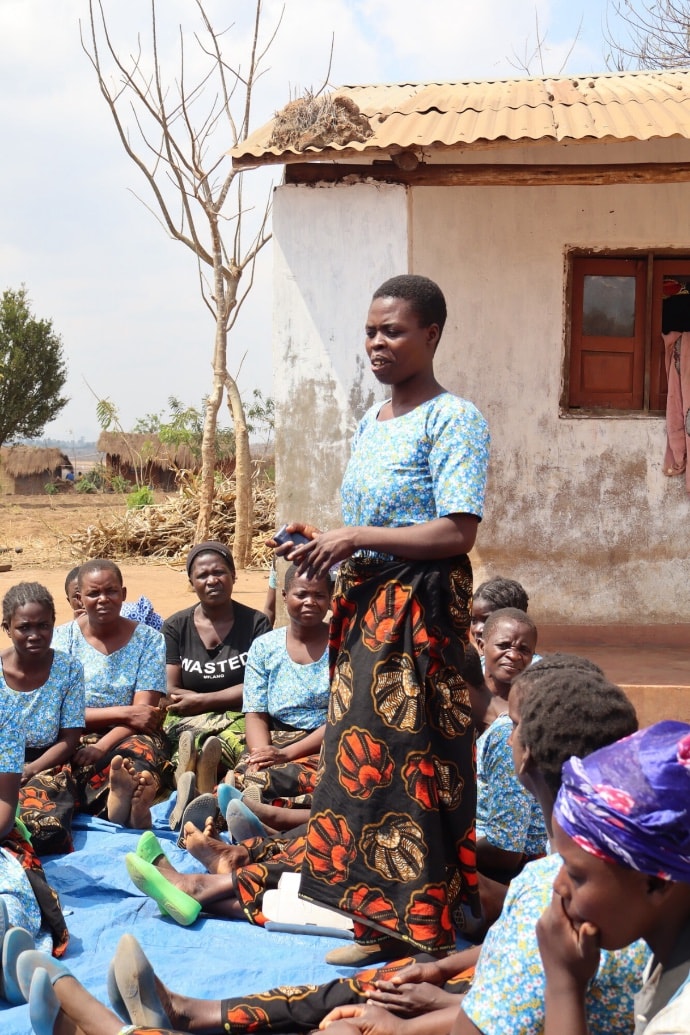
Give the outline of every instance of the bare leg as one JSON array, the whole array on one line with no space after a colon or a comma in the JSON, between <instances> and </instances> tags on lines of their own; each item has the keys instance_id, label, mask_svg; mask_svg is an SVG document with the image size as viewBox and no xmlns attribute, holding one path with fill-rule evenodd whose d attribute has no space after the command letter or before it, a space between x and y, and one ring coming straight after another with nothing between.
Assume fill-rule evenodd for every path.
<instances>
[{"instance_id":1,"label":"bare leg","mask_svg":"<svg viewBox=\"0 0 690 1035\"><path fill-rule=\"evenodd\" d=\"M129 818L134 790L134 765L131 759L125 759L120 755L114 755L110 765L110 788L107 803L108 820L121 825L126 825Z\"/></svg>"},{"instance_id":2,"label":"bare leg","mask_svg":"<svg viewBox=\"0 0 690 1035\"><path fill-rule=\"evenodd\" d=\"M239 866L248 864L250 860L247 850L242 844L236 845L229 845L212 835L212 821L206 825L203 834L193 823L187 823L184 830L186 850L198 861L204 865L210 874L221 874L228 875Z\"/></svg>"},{"instance_id":3,"label":"bare leg","mask_svg":"<svg viewBox=\"0 0 690 1035\"><path fill-rule=\"evenodd\" d=\"M152 820L150 808L155 799L157 791L157 785L153 774L148 771L143 771L136 775L129 816L128 827L136 829L150 829L152 825Z\"/></svg>"},{"instance_id":4,"label":"bare leg","mask_svg":"<svg viewBox=\"0 0 690 1035\"><path fill-rule=\"evenodd\" d=\"M53 1029L53 1035L118 1035L123 1026L122 1021L113 1013L96 999L73 977L62 977L52 987L62 1007Z\"/></svg>"},{"instance_id":5,"label":"bare leg","mask_svg":"<svg viewBox=\"0 0 690 1035\"><path fill-rule=\"evenodd\" d=\"M261 821L268 830L277 832L290 830L307 823L311 814L311 809L290 809L267 804L249 797L242 798L244 803Z\"/></svg>"},{"instance_id":6,"label":"bare leg","mask_svg":"<svg viewBox=\"0 0 690 1035\"><path fill-rule=\"evenodd\" d=\"M197 1033L197 1035L211 1035L223 1032L220 1001L193 998L174 993L154 974L156 988L160 1002L172 1025L181 1031Z\"/></svg>"}]
</instances>

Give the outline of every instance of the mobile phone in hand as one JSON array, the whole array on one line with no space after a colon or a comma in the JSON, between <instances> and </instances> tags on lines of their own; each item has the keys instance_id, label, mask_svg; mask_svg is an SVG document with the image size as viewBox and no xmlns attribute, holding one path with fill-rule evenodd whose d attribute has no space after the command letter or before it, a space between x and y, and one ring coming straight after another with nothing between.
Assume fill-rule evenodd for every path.
<instances>
[{"instance_id":1,"label":"mobile phone in hand","mask_svg":"<svg viewBox=\"0 0 690 1035\"><path fill-rule=\"evenodd\" d=\"M287 525L285 524L273 534L273 540L280 545L291 542L296 546L311 542L311 539L298 532L293 532L291 533L287 531Z\"/></svg>"}]
</instances>

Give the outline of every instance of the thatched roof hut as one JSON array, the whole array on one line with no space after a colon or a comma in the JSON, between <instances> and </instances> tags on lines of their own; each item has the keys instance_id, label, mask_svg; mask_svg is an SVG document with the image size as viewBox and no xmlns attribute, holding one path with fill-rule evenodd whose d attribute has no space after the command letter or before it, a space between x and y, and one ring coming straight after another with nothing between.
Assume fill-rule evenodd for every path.
<instances>
[{"instance_id":1,"label":"thatched roof hut","mask_svg":"<svg viewBox=\"0 0 690 1035\"><path fill-rule=\"evenodd\" d=\"M137 481L137 476L146 483L167 492L175 488L175 472L180 469L198 472L201 466L200 458L187 444L177 445L161 441L157 434L149 433L128 433L104 431L100 435L97 445L98 451L105 454L105 463L109 477L118 475L132 482ZM218 462L217 469L229 476L234 470L234 456Z\"/></svg>"},{"instance_id":2,"label":"thatched roof hut","mask_svg":"<svg viewBox=\"0 0 690 1035\"><path fill-rule=\"evenodd\" d=\"M65 472L73 470L73 465L68 456L55 447L42 447L27 445L17 445L0 448L0 486L3 493L10 494L22 494L26 495L43 493L47 482L62 482Z\"/></svg>"}]
</instances>

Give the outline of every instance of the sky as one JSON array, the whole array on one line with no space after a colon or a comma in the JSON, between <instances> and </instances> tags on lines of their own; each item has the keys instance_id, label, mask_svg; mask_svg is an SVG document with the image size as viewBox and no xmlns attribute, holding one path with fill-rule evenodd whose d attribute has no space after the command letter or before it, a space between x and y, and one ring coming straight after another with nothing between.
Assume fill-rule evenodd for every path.
<instances>
[{"instance_id":1,"label":"sky","mask_svg":"<svg viewBox=\"0 0 690 1035\"><path fill-rule=\"evenodd\" d=\"M51 319L62 340L68 373L68 405L45 430L45 437L94 440L97 436L96 397L113 402L125 430L146 414L166 411L169 396L178 397L185 406L199 406L211 386L214 322L201 297L196 259L183 245L170 239L153 214L155 204L143 176L126 155L80 40L80 22L88 32L88 0L0 0L0 291L26 286L35 317ZM328 81L331 85L506 78L543 72L535 51L537 25L544 42L541 58L544 74L584 74L606 71L604 30L607 0L320 0L263 0L262 39L267 40L284 12L253 97L252 129L258 128L288 101ZM259 256L254 284L229 340L228 367L246 400L255 388L271 394L271 244ZM159 53L164 76L171 84L179 74L180 25L184 41L186 82L202 74L202 57L193 37L198 25L195 0L158 0ZM114 49L123 57L135 52L140 38L143 62L150 58L150 0L103 0ZM223 37L225 58L246 68L253 4L248 0L207 0L206 9L215 28L231 27ZM245 204L259 213L283 169L250 171L244 178ZM220 158L232 143L219 131L212 142ZM333 60L327 75L332 40Z\"/></svg>"}]
</instances>

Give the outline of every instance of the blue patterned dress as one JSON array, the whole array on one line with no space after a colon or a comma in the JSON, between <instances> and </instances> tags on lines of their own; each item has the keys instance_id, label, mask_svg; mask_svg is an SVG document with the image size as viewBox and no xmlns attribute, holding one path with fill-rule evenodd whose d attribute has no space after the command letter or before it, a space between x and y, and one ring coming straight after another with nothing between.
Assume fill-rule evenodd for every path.
<instances>
[{"instance_id":1,"label":"blue patterned dress","mask_svg":"<svg viewBox=\"0 0 690 1035\"><path fill-rule=\"evenodd\" d=\"M459 673L469 632L472 573L467 556L414 562L367 551L342 564L334 600L331 633L332 680L322 768L314 795L300 895L353 916L356 939L362 944L374 944L387 935L426 951L451 951L455 945L455 928L463 924L463 908L479 913L474 843L475 787L472 724L468 691ZM482 517L487 470L489 437L485 420L472 404L445 392L402 416L379 422L380 403L368 410L353 439L352 454L342 482L342 508L345 525L403 527L461 513Z\"/></svg>"},{"instance_id":2,"label":"blue patterned dress","mask_svg":"<svg viewBox=\"0 0 690 1035\"><path fill-rule=\"evenodd\" d=\"M138 692L152 692L166 696L165 644L161 632L141 623L136 625L128 642L122 647L110 654L104 654L91 645L82 633L78 619L55 629L52 646L69 654L80 662L84 670L86 708L126 707L132 704ZM71 768L77 787L77 805L97 817L107 815L110 763L115 754L131 759L137 772L147 770L152 773L159 789L172 787L173 769L170 759L170 744L162 732L148 734L134 733L127 736L102 756L95 765ZM96 733L87 733L82 739L82 744L95 744L109 731L104 729Z\"/></svg>"}]
</instances>

